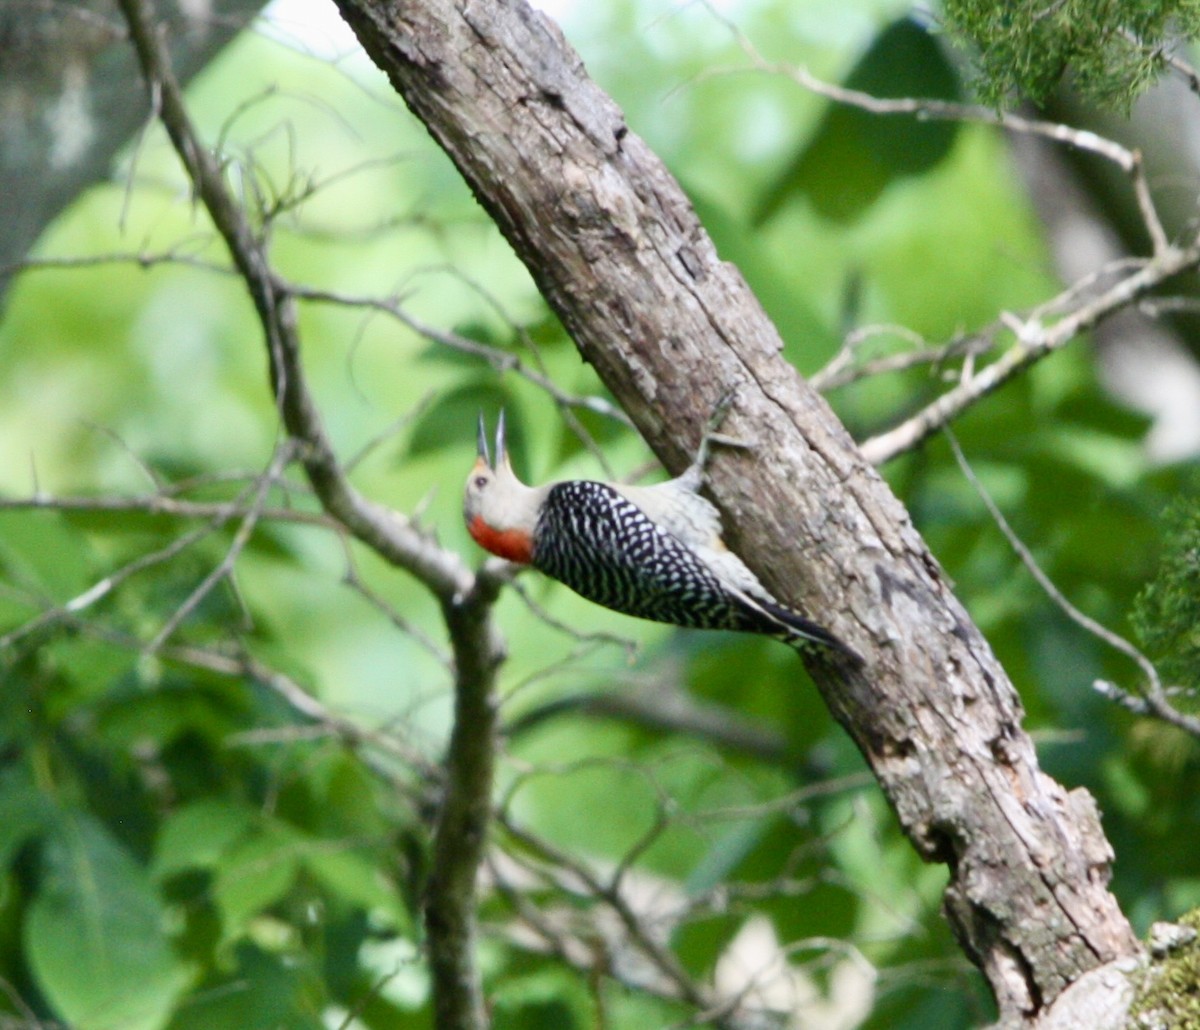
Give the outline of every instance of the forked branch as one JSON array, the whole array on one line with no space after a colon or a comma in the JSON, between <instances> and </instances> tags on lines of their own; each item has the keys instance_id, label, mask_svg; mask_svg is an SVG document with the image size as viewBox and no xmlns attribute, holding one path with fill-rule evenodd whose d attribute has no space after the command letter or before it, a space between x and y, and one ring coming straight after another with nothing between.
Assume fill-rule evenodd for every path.
<instances>
[{"instance_id":1,"label":"forked branch","mask_svg":"<svg viewBox=\"0 0 1200 1030\"><path fill-rule=\"evenodd\" d=\"M434 841L433 870L426 892L426 919L439 1025L468 1028L485 1026L480 978L475 963L475 880L482 859L490 811L496 717L493 690L496 670L503 657L503 647L490 615L500 582L490 577L473 575L457 555L442 548L405 519L367 500L348 482L305 379L293 296L276 281L265 245L225 183L221 164L200 138L192 124L149 4L143 0L119 0L156 110L196 192L225 243L251 297L263 331L275 400L286 432L298 442L302 464L323 509L356 538L419 579L438 597L451 639L455 671L455 721L447 757L445 783Z\"/></svg>"},{"instance_id":2,"label":"forked branch","mask_svg":"<svg viewBox=\"0 0 1200 1030\"><path fill-rule=\"evenodd\" d=\"M831 709L862 750L920 855L950 867L946 913L965 949L990 980L1004 1017L1020 1020L1036 1013L1086 970L1137 950L1133 934L1106 886L1109 850L1086 792L1068 792L1041 772L1011 683L894 498L820 399L779 356L782 341L735 269L721 261L681 188L585 71L554 25L523 3L464 4L459 0L338 0L339 8L371 56L449 155L530 271L587 359L671 471L682 471L718 398L738 388L727 431L758 444L752 454L719 454L709 471L712 495L724 511L734 547L774 593L800 610L827 615L829 628L868 657L865 671L845 676L814 662L813 672Z\"/></svg>"}]
</instances>

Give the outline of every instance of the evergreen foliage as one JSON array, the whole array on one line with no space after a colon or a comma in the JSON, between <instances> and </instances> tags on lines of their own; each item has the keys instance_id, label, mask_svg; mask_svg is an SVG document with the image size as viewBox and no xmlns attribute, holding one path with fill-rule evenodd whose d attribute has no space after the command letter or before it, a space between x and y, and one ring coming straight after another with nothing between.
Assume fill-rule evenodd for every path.
<instances>
[{"instance_id":1,"label":"evergreen foliage","mask_svg":"<svg viewBox=\"0 0 1200 1030\"><path fill-rule=\"evenodd\" d=\"M948 27L971 43L975 52L978 75L976 89L985 103L1000 107L1026 99L1044 100L1064 76L1084 96L1105 107L1127 113L1133 102L1164 71L1166 55L1182 41L1193 39L1200 30L1200 2L1192 0L946 0L945 13Z\"/></svg>"},{"instance_id":2,"label":"evergreen foliage","mask_svg":"<svg viewBox=\"0 0 1200 1030\"><path fill-rule=\"evenodd\" d=\"M1132 617L1136 631L1147 653L1155 662L1165 682L1192 690L1200 690L1200 500L1194 497L1175 501L1168 510L1164 520L1167 526L1165 549L1155 576L1137 597Z\"/></svg>"}]
</instances>

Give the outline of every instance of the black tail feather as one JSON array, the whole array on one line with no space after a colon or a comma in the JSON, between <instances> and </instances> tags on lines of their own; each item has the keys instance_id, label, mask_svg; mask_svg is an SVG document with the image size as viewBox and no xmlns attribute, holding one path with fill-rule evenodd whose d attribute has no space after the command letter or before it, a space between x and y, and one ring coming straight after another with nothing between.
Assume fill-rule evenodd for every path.
<instances>
[{"instance_id":1,"label":"black tail feather","mask_svg":"<svg viewBox=\"0 0 1200 1030\"><path fill-rule=\"evenodd\" d=\"M769 601L755 598L755 602L779 627L779 637L799 650L803 650L809 645L813 644L833 650L850 660L856 668L864 665L864 660L860 654L829 631L794 611Z\"/></svg>"}]
</instances>

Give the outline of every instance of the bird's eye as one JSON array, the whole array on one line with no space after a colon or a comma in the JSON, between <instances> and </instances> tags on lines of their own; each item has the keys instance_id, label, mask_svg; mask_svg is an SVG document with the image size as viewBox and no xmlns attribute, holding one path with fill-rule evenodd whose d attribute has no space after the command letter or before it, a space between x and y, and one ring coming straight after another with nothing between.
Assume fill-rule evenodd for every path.
<instances>
[{"instance_id":1,"label":"bird's eye","mask_svg":"<svg viewBox=\"0 0 1200 1030\"><path fill-rule=\"evenodd\" d=\"M475 477L473 483L476 489L483 489L488 483L488 478L481 475Z\"/></svg>"}]
</instances>

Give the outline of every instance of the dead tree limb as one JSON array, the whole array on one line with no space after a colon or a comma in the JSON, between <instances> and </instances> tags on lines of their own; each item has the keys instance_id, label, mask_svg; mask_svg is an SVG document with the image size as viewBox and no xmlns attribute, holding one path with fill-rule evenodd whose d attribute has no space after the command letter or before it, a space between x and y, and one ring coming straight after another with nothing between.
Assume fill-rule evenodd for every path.
<instances>
[{"instance_id":1,"label":"dead tree limb","mask_svg":"<svg viewBox=\"0 0 1200 1030\"><path fill-rule=\"evenodd\" d=\"M618 108L591 80L555 25L519 0L337 1L368 52L449 155L531 272L580 348L670 470L683 468L718 397L735 385L739 392L725 431L758 444L754 455L723 453L712 463L712 487L736 547L775 592L813 613L869 658L861 673L817 665L812 669L830 707L862 749L919 854L950 867L945 912L966 953L985 971L1006 1022L1019 1022L1037 1013L1087 970L1138 947L1107 885L1111 853L1089 794L1068 791L1040 772L1015 690L898 503L822 400L780 356L781 340L735 268L721 262L680 187L645 143L628 129Z\"/></svg>"}]
</instances>

